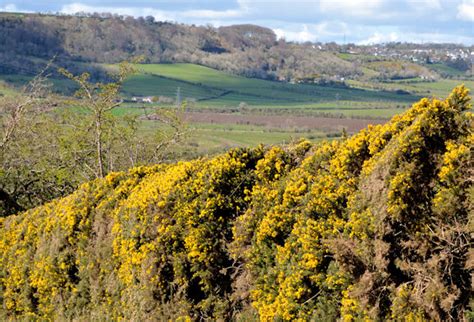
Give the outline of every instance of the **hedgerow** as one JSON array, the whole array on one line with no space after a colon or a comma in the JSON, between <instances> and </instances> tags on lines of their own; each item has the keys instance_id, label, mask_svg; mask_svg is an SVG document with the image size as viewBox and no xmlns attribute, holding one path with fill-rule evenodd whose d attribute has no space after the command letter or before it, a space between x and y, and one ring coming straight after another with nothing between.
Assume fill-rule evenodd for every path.
<instances>
[{"instance_id":1,"label":"hedgerow","mask_svg":"<svg viewBox=\"0 0 474 322\"><path fill-rule=\"evenodd\" d=\"M86 183L71 195L31 210L2 219L0 231L0 294L2 301L1 317L7 319L115 319L138 320L156 319L197 320L338 320L460 320L469 318L473 267L473 169L472 165L473 143L471 107L467 89L460 85L445 101L423 99L403 114L384 125L372 126L344 140L312 144L304 140L286 147L259 147L252 149L235 149L218 157L174 164L135 168L126 173L111 173L105 178Z\"/></svg>"}]
</instances>

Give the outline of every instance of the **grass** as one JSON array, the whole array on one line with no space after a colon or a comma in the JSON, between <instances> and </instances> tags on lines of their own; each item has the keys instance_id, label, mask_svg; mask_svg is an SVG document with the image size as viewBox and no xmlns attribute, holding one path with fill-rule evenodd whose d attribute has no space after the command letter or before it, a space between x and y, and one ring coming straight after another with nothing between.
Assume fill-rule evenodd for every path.
<instances>
[{"instance_id":1,"label":"grass","mask_svg":"<svg viewBox=\"0 0 474 322\"><path fill-rule=\"evenodd\" d=\"M451 67L444 64L438 63L434 63L436 64L427 64L426 67L439 73L443 75L454 77L457 77L465 75L466 73L459 70Z\"/></svg>"},{"instance_id":2,"label":"grass","mask_svg":"<svg viewBox=\"0 0 474 322\"><path fill-rule=\"evenodd\" d=\"M301 103L310 103L332 102L340 100L355 101L414 101L418 98L389 92L371 91L363 89L339 87L335 86L322 86L310 84L291 84L258 79L246 78L226 73L202 66L190 64L143 64L138 66L143 83L138 77L131 88L127 83L124 89L125 92L139 92L143 85L143 93L147 92L152 83L156 82L156 90L160 85L164 87L163 92L173 93L173 98L178 86L183 87L186 91L199 93L196 98L200 98L213 92L221 96L200 101L201 106L228 105L236 106L241 102L254 105L297 105ZM175 82L169 86L165 85L166 81ZM154 79L151 75L158 76Z\"/></svg>"},{"instance_id":3,"label":"grass","mask_svg":"<svg viewBox=\"0 0 474 322\"><path fill-rule=\"evenodd\" d=\"M328 135L333 136L339 135L339 133L331 133L318 130L303 130L296 128L276 128L258 125L236 124L200 123L188 123L188 129L189 133L187 139L182 146L176 148L176 150L184 150L187 154L194 155L199 155L219 153L226 149L233 147L253 147L262 144L268 145L275 144L284 144L301 138L305 138L314 142L328 138ZM162 127L161 123L154 121L144 120L141 124L140 133L147 135L152 135L154 131ZM141 109L125 107L120 107L113 110L114 115L120 116L143 113ZM150 107L147 112L153 112Z\"/></svg>"},{"instance_id":4,"label":"grass","mask_svg":"<svg viewBox=\"0 0 474 322\"><path fill-rule=\"evenodd\" d=\"M14 96L18 94L18 91L16 90L12 87L8 85L3 81L0 81L0 97L6 96L4 97Z\"/></svg>"},{"instance_id":5,"label":"grass","mask_svg":"<svg viewBox=\"0 0 474 322\"><path fill-rule=\"evenodd\" d=\"M165 96L174 98L177 94L177 91L179 87L181 97L186 98L204 99L207 98L214 97L223 93L225 91L198 86L177 80L169 79L150 74L139 74L131 77L125 82L123 91L126 96Z\"/></svg>"},{"instance_id":6,"label":"grass","mask_svg":"<svg viewBox=\"0 0 474 322\"><path fill-rule=\"evenodd\" d=\"M474 81L469 81L450 79L442 79L434 82L421 82L403 83L394 81L390 82L364 82L351 80L348 83L352 86L363 89L384 90L390 91L403 90L417 95L421 97L432 97L442 98L447 96L451 92L453 88L461 84L465 84L470 89L474 88Z\"/></svg>"},{"instance_id":7,"label":"grass","mask_svg":"<svg viewBox=\"0 0 474 322\"><path fill-rule=\"evenodd\" d=\"M137 66L139 73L126 82L124 88L124 93L129 96L166 96L174 98L179 87L182 99L189 97L193 98L197 101L191 105L197 108L226 109L238 107L241 103L245 103L250 109L255 108L278 109L292 114L291 108L309 112L306 114L340 117L349 117L388 118L401 111L399 107L406 107L420 98L416 95L405 95L394 92L401 86L379 90L358 86L354 88L333 86L322 86L310 84L292 84L240 77L206 67L192 64L142 64Z\"/></svg>"},{"instance_id":8,"label":"grass","mask_svg":"<svg viewBox=\"0 0 474 322\"><path fill-rule=\"evenodd\" d=\"M235 125L207 124L195 123L191 125L190 139L188 143L190 147L194 147L199 154L216 152L220 150L232 147L245 146L256 146L259 144L284 144L301 138L305 138L315 142L327 138L326 134L320 131L315 130L311 131L299 132L295 130L277 130L261 126L247 125Z\"/></svg>"},{"instance_id":9,"label":"grass","mask_svg":"<svg viewBox=\"0 0 474 322\"><path fill-rule=\"evenodd\" d=\"M439 81L430 83L430 82L411 84L415 88L424 91L428 94L430 94L426 96L434 96L438 98L442 98L447 96L451 92L453 88L463 83L470 89L474 89L474 81L462 81L456 80L444 79Z\"/></svg>"},{"instance_id":10,"label":"grass","mask_svg":"<svg viewBox=\"0 0 474 322\"><path fill-rule=\"evenodd\" d=\"M52 88L54 92L66 94L71 94L78 88L71 80L65 79L48 78L48 81L52 84ZM14 87L19 88L23 86L32 80L33 76L24 75L0 74L0 80Z\"/></svg>"},{"instance_id":11,"label":"grass","mask_svg":"<svg viewBox=\"0 0 474 322\"><path fill-rule=\"evenodd\" d=\"M325 132L317 130L306 130L273 128L269 127L256 125L236 124L194 123L188 125L187 134L185 140L178 145L172 147L172 152L184 158L194 158L198 156L209 155L213 155L234 147L254 147L260 144L268 145L281 144L286 144L299 139L305 138L313 142L329 139L333 139L338 137L342 134L338 132ZM139 135L154 135L155 131L160 130L168 130L162 124L154 121L144 120L139 130Z\"/></svg>"},{"instance_id":12,"label":"grass","mask_svg":"<svg viewBox=\"0 0 474 322\"><path fill-rule=\"evenodd\" d=\"M419 99L418 92L426 92L422 84L381 84L381 89L376 89L365 86L361 83L351 88L338 86L323 86L311 84L293 84L241 77L206 67L192 64L141 64L137 66L139 73L133 76L126 81L123 88L123 95L129 98L136 96L164 96L175 99L179 87L181 99L186 100L192 99L193 103L189 105L198 108L222 109L237 108L242 102L251 108L278 109L287 113L292 113L291 109L307 111L311 114L319 114L350 117L389 117L398 112L397 107L406 106ZM68 80L50 79L54 86L55 91L69 94L75 90L74 84ZM20 86L29 81L32 77L17 75L0 75L0 79L16 86ZM414 95L404 95L395 92L399 88L412 88ZM102 65L107 68L114 67L110 65ZM418 86L421 88L413 90L413 86ZM130 112L136 113L136 108Z\"/></svg>"},{"instance_id":13,"label":"grass","mask_svg":"<svg viewBox=\"0 0 474 322\"><path fill-rule=\"evenodd\" d=\"M179 87L182 100L193 98L192 102L187 106L191 109L219 112L230 112L255 115L278 115L323 116L361 118L389 118L399 113L423 96L445 97L456 86L462 82L455 80L442 80L435 82L427 82L417 79L387 82L361 81L347 81L351 87L321 86L310 84L292 84L240 77L205 67L191 64L149 64L138 65L139 73L128 79L124 84L123 93L125 97L140 96L164 96L175 98ZM302 137L315 141L326 139L329 134L318 130L304 130L292 128L271 128L257 125L241 124L189 123L190 134L187 142L177 148L191 155L198 155L218 153L227 148L241 146L255 146L259 144L283 144ZM32 77L17 75L0 75L0 95L15 95L15 89L29 81ZM111 112L117 116L144 114L143 104L126 103ZM67 80L51 79L56 92L71 93L75 88L74 84ZM144 121L140 130L145 135L151 135L161 125L154 121ZM145 104L147 113L153 113L153 106ZM465 81L466 86L474 89L474 81ZM398 89L408 92L408 94L395 93ZM367 68L367 74L377 74L372 70ZM174 103L167 103L158 106L170 106ZM244 108L239 106L242 102L246 103ZM344 59L354 58L349 56Z\"/></svg>"},{"instance_id":14,"label":"grass","mask_svg":"<svg viewBox=\"0 0 474 322\"><path fill-rule=\"evenodd\" d=\"M419 79L387 82L361 81L347 81L351 87L329 86L322 86L310 84L293 84L241 77L206 67L192 64L141 64L136 66L139 72L124 83L123 93L126 97L139 96L165 96L175 99L179 87L181 99L186 100L192 99L191 108L225 111L236 109L244 101L248 113L288 114L297 113L301 115L318 115L339 117L374 118L388 118L400 112L423 96L445 97L460 81L442 79L436 82L426 82ZM29 81L32 77L17 75L0 75L0 80L18 87ZM50 79L56 91L70 93L75 89L74 84L69 80ZM121 114L132 113L137 114L144 113L139 104L128 104L113 112ZM469 88L474 88L474 81L464 81ZM0 92L11 93L12 90L0 87ZM409 94L396 93L397 89ZM344 58L348 59L354 55L348 54ZM103 65L107 68L115 66Z\"/></svg>"},{"instance_id":15,"label":"grass","mask_svg":"<svg viewBox=\"0 0 474 322\"><path fill-rule=\"evenodd\" d=\"M408 106L413 102L419 99L418 95L405 95L394 92L401 86L376 90L358 85L354 88L335 86L322 86L311 84L293 84L241 77L206 67L192 64L141 64L136 66L139 72L125 83L123 91L126 96L166 96L172 98L176 98L178 87L182 99L193 98L192 107L226 110L236 108L243 102L251 110L255 108L275 109L291 114L292 109L309 112L306 114L340 117L349 117L388 118L400 112L399 106Z\"/></svg>"},{"instance_id":16,"label":"grass","mask_svg":"<svg viewBox=\"0 0 474 322\"><path fill-rule=\"evenodd\" d=\"M364 54L358 54L344 53L340 53L338 54L337 54L339 58L349 61L353 62L354 61L360 61L364 62L377 61L382 60L382 58L374 55Z\"/></svg>"}]
</instances>

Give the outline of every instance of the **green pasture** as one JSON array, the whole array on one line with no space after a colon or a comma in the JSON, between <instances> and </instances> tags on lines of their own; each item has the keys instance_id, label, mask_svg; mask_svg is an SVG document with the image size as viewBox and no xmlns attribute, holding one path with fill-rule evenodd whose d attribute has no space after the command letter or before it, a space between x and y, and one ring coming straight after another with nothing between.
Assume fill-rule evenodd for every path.
<instances>
[{"instance_id":1,"label":"green pasture","mask_svg":"<svg viewBox=\"0 0 474 322\"><path fill-rule=\"evenodd\" d=\"M250 146L256 146L260 144L285 144L297 140L301 138L305 138L315 142L320 140L327 139L327 134L321 131L316 130L299 132L294 129L283 130L279 129L278 130L265 127L252 125L206 124L195 123L190 125L190 133L187 144L188 148L194 148L198 154L209 153L233 147Z\"/></svg>"},{"instance_id":2,"label":"green pasture","mask_svg":"<svg viewBox=\"0 0 474 322\"><path fill-rule=\"evenodd\" d=\"M153 93L157 96L162 95L175 96L178 87L180 87L181 96L197 98L201 106L214 106L218 105L235 106L243 102L254 105L298 105L302 103L315 103L345 101L376 101L409 102L419 98L411 95L401 95L394 92L384 91L374 91L365 89L336 86L325 86L310 84L292 84L244 77L233 75L202 66L190 64L142 64L136 66L140 73L124 85L124 92L144 95Z\"/></svg>"},{"instance_id":3,"label":"green pasture","mask_svg":"<svg viewBox=\"0 0 474 322\"><path fill-rule=\"evenodd\" d=\"M164 96L174 100L179 92L180 100L188 102L188 109L206 109L224 112L229 111L262 114L290 114L320 116L368 118L389 118L401 112L421 97L444 97L462 81L449 79L444 79L434 82L428 82L420 79L386 82L362 81L346 81L350 87L336 86L323 86L312 84L293 84L241 77L206 67L192 64L137 64L138 73L130 77L124 84L123 91L124 98L151 96ZM14 88L19 88L30 80L32 76L14 75L0 75L0 94L9 95L14 92ZM50 78L54 91L70 95L76 87L70 80ZM143 114L142 105L149 106L142 103L128 103L114 112L120 114ZM173 106L174 102L157 103L158 106ZM465 81L466 86L474 89L474 81ZM2 82L9 85L2 87ZM107 68L115 66L102 65Z\"/></svg>"}]
</instances>

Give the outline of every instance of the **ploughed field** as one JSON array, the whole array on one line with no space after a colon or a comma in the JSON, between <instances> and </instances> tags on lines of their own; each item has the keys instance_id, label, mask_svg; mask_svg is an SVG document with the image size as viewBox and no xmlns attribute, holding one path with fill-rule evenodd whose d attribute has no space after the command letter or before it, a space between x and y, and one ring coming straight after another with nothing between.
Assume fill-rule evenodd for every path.
<instances>
[{"instance_id":1,"label":"ploughed field","mask_svg":"<svg viewBox=\"0 0 474 322\"><path fill-rule=\"evenodd\" d=\"M210 112L186 112L185 119L192 123L231 124L237 124L263 126L269 128L292 129L308 130L317 129L329 132L333 131L340 132L344 129L351 133L358 131L366 127L370 124L383 124L384 120L351 119L347 118L314 117L294 116L272 115L243 115L222 113Z\"/></svg>"}]
</instances>

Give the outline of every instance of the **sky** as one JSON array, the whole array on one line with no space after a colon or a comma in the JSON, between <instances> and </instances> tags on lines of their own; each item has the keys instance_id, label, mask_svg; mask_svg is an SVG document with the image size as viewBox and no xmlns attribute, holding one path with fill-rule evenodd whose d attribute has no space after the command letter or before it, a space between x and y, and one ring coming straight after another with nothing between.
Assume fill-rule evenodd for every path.
<instances>
[{"instance_id":1,"label":"sky","mask_svg":"<svg viewBox=\"0 0 474 322\"><path fill-rule=\"evenodd\" d=\"M250 23L272 28L279 38L284 38L289 41L306 42L304 41L367 44L398 41L419 43L438 42L461 43L467 45L474 45L474 0L289 0L121 0L78 0L74 1L62 0L49 1L43 0L0 0L0 11L27 12L58 12L66 14L72 14L80 12L107 12L133 16L154 16L156 20L177 22L189 24L217 26Z\"/></svg>"}]
</instances>

